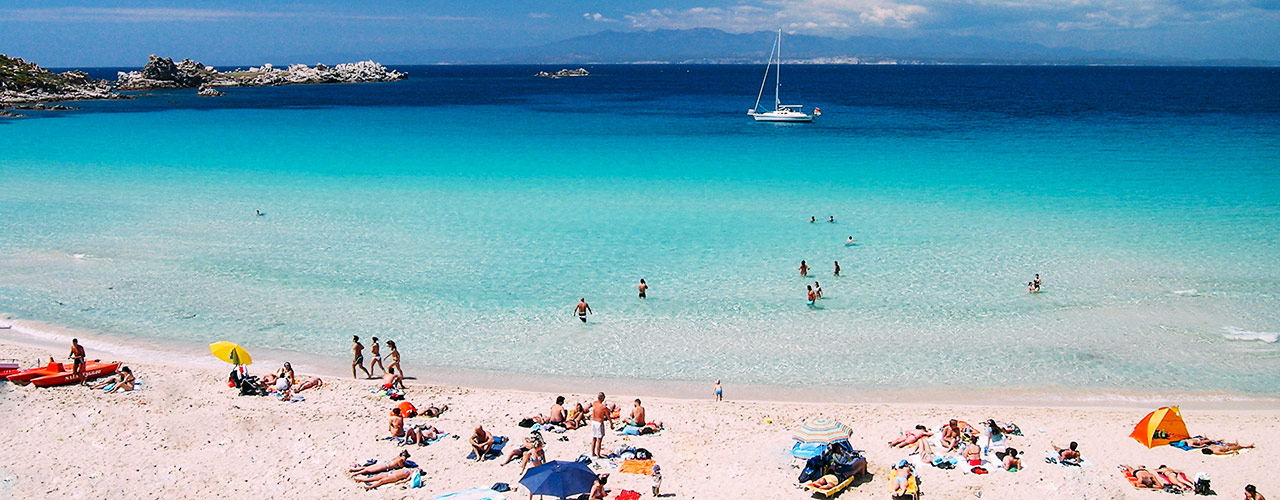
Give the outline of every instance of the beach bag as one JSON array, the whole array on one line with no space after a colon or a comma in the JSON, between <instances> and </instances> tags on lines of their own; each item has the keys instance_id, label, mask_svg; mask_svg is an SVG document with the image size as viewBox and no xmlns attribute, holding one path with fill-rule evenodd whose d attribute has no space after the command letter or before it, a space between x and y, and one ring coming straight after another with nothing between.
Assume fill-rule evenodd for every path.
<instances>
[{"instance_id":1,"label":"beach bag","mask_svg":"<svg viewBox=\"0 0 1280 500\"><path fill-rule=\"evenodd\" d=\"M524 418L517 424L521 427L526 428L531 428L535 425L535 421L529 418Z\"/></svg>"},{"instance_id":2,"label":"beach bag","mask_svg":"<svg viewBox=\"0 0 1280 500\"><path fill-rule=\"evenodd\" d=\"M510 487L508 483L499 482L494 484L491 488L493 491L500 492L505 492L510 491Z\"/></svg>"},{"instance_id":3,"label":"beach bag","mask_svg":"<svg viewBox=\"0 0 1280 500\"><path fill-rule=\"evenodd\" d=\"M805 466L802 471L797 480L800 484L815 480L823 476L826 468L827 461L823 456L819 455L811 458L807 460Z\"/></svg>"},{"instance_id":4,"label":"beach bag","mask_svg":"<svg viewBox=\"0 0 1280 500\"><path fill-rule=\"evenodd\" d=\"M423 486L421 470L417 470L414 474L411 479L411 488L419 488Z\"/></svg>"},{"instance_id":5,"label":"beach bag","mask_svg":"<svg viewBox=\"0 0 1280 500\"><path fill-rule=\"evenodd\" d=\"M1214 494L1210 487L1210 480L1207 478L1198 478L1194 485L1194 493L1197 495L1205 495L1205 496Z\"/></svg>"}]
</instances>

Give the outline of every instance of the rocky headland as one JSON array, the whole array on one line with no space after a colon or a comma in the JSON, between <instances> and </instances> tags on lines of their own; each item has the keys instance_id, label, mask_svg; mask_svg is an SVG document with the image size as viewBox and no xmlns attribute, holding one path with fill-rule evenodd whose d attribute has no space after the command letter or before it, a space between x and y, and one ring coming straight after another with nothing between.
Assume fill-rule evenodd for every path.
<instances>
[{"instance_id":1,"label":"rocky headland","mask_svg":"<svg viewBox=\"0 0 1280 500\"><path fill-rule=\"evenodd\" d=\"M535 74L534 77L550 78L557 79L555 78L570 77L582 77L589 76L589 72L584 68L579 68L577 69L562 69L553 73L545 71L541 71Z\"/></svg>"},{"instance_id":2,"label":"rocky headland","mask_svg":"<svg viewBox=\"0 0 1280 500\"><path fill-rule=\"evenodd\" d=\"M201 96L214 96L219 94L215 87L242 87L302 84L386 82L404 79L407 75L397 71L388 69L376 62L366 61L329 66L322 64L311 66L296 64L281 69L266 63L260 67L224 72L187 58L175 63L171 58L163 58L152 55L146 65L139 71L119 72L114 89L123 91L192 88L201 89Z\"/></svg>"},{"instance_id":3,"label":"rocky headland","mask_svg":"<svg viewBox=\"0 0 1280 500\"><path fill-rule=\"evenodd\" d=\"M11 104L60 101L125 98L125 96L112 92L109 81L91 79L86 73L79 71L70 71L62 73L53 73L34 63L0 54L0 108L15 108ZM28 106L17 109L62 109L66 106L43 107ZM14 115L10 113L3 116Z\"/></svg>"}]
</instances>

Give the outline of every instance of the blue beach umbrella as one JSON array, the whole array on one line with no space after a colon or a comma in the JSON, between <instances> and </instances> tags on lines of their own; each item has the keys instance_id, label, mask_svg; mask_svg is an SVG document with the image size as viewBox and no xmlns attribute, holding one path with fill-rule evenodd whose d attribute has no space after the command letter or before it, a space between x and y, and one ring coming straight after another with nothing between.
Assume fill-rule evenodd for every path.
<instances>
[{"instance_id":1,"label":"blue beach umbrella","mask_svg":"<svg viewBox=\"0 0 1280 500\"><path fill-rule=\"evenodd\" d=\"M527 488L532 495L544 495L563 499L575 495L589 493L596 480L597 476L586 464L566 461L553 461L528 470L519 482Z\"/></svg>"}]
</instances>

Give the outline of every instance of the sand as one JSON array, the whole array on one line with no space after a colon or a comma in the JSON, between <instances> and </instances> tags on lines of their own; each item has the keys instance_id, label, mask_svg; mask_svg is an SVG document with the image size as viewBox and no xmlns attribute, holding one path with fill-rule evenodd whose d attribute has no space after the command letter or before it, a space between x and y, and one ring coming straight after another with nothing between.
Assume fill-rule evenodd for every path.
<instances>
[{"instance_id":1,"label":"sand","mask_svg":"<svg viewBox=\"0 0 1280 500\"><path fill-rule=\"evenodd\" d=\"M6 441L0 457L0 498L426 498L467 488L504 482L519 486L519 462L503 467L496 462L468 463L466 439L477 424L517 442L529 432L516 424L523 417L546 411L557 394L412 383L407 399L419 407L447 404L452 408L438 419L414 418L409 423L428 422L461 438L408 449L424 473L425 487L413 490L394 484L366 493L344 473L350 463L370 458L389 459L404 448L376 438L385 436L389 409L395 404L370 392L376 381L326 377L327 386L302 393L306 401L287 403L268 397L240 397L225 384L229 365L180 358L183 362L128 362L144 385L133 393L107 394L76 386L43 389L0 382L0 425ZM799 472L790 457L791 433L807 419L830 418L847 423L854 431L851 443L866 452L872 477L845 491L840 498L886 498L890 465L908 454L885 443L919 422L933 427L954 416L974 423L989 418L1017 423L1026 435L1012 437L1011 445L1026 453L1025 470L977 475L928 467L919 470L925 498L1156 498L1168 493L1134 490L1115 469L1118 464L1168 465L1189 473L1209 472L1214 489L1222 498L1239 498L1246 483L1256 484L1263 494L1280 495L1280 482L1270 467L1280 456L1280 409L1185 408L1183 413L1191 433L1256 443L1259 448L1237 456L1211 456L1164 447L1149 450L1127 437L1134 424L1153 408L1091 407L1077 408L904 404L817 404L651 398L644 394L608 394L609 400L629 409L634 398L642 398L651 419L663 422L668 429L659 435L626 438L609 434L605 447L634 446L651 450L664 473L664 498L711 499L742 498L761 499L810 498L795 482ZM25 359L24 368L39 358L66 356L65 349L41 345L8 330L0 330L0 358ZM548 435L547 458L572 460L588 451L588 430ZM1080 468L1043 463L1042 458L1051 441L1062 444L1075 439L1092 466ZM611 489L632 489L651 499L649 476L612 473ZM578 394L563 394L572 403L594 398L594 387L582 387ZM294 366L299 373L334 373L333 367ZM250 367L258 375L278 367L263 360ZM522 489L508 494L511 499L529 498Z\"/></svg>"}]
</instances>

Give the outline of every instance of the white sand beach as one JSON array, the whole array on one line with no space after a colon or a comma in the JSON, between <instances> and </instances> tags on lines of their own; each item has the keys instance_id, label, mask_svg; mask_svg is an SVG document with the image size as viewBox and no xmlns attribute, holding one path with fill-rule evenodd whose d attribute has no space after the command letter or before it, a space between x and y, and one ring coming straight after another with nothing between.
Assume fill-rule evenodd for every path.
<instances>
[{"instance_id":1,"label":"white sand beach","mask_svg":"<svg viewBox=\"0 0 1280 500\"><path fill-rule=\"evenodd\" d=\"M0 498L423 498L498 482L519 486L519 462L503 467L496 461L468 463L466 439L476 424L518 442L529 431L516 425L520 418L546 411L557 394L411 383L407 399L420 408L447 403L451 409L438 419L414 418L409 423L427 422L461 438L405 448L384 440L391 401L369 392L378 382L327 377L325 387L302 393L306 401L285 404L271 397L241 397L225 385L228 369L215 363L126 362L144 384L135 393L109 394L76 386L43 389L0 383L0 427L6 430L6 452L0 455ZM649 449L663 470L663 498L810 498L795 482L800 471L790 457L791 433L810 418L837 419L853 428L852 444L867 456L871 478L856 483L839 498L885 498L888 494L889 467L908 454L885 443L918 423L934 427L953 417L976 422L990 418L1017 423L1025 435L1012 437L1010 445L1025 452L1024 471L977 475L923 466L919 472L925 498L1153 498L1166 493L1136 490L1117 472L1117 464L1156 466L1163 464L1189 473L1209 472L1214 490L1223 498L1239 498L1246 483L1255 484L1264 495L1280 489L1267 464L1280 457L1280 411L1199 404L1182 409L1190 433L1257 444L1258 448L1236 456L1208 456L1164 446L1149 450L1128 437L1133 425L1153 408L1088 407L1079 408L898 404L817 404L667 399L638 394L608 394L609 401L630 409L632 399L643 398L650 419L663 422L667 429L659 435L624 438L610 434L604 442L608 449L628 445ZM366 493L344 473L349 464L371 458L387 460L406 448L425 473L421 490L391 484ZM27 360L65 356L64 350L35 344L8 330L0 331L0 357ZM588 451L589 431L577 430L560 435L548 433L547 455L549 460L572 460ZM1052 442L1061 445L1075 439L1091 467L1067 467L1042 461ZM651 498L649 476L613 473L609 485L615 493L628 488ZM570 404L594 397L592 386L566 395ZM259 375L276 367L263 360L250 368ZM528 498L522 489L507 494L510 499ZM294 365L301 375L313 367Z\"/></svg>"}]
</instances>

